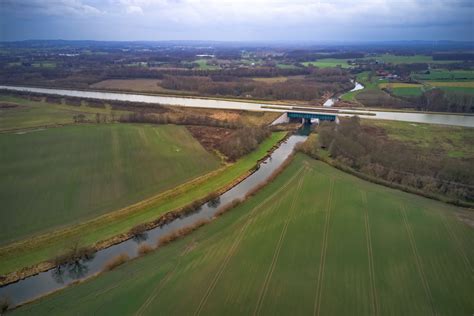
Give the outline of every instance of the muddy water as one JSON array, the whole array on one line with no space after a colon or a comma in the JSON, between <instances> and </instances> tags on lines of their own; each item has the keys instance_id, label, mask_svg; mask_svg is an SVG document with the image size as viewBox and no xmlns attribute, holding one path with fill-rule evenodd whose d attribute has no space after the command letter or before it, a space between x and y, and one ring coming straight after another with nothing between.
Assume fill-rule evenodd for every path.
<instances>
[{"instance_id":1,"label":"muddy water","mask_svg":"<svg viewBox=\"0 0 474 316\"><path fill-rule=\"evenodd\" d=\"M214 200L203 205L197 212L177 219L167 224L150 230L140 236L99 251L89 260L81 260L73 264L60 266L53 269L27 278L0 288L0 297L6 297L15 305L30 301L46 294L60 289L75 281L85 279L103 270L105 264L110 260L120 254L125 253L131 258L137 257L139 245L148 244L154 247L158 238L172 231L189 225L203 219L210 219L223 207L236 199L242 199L249 192L261 183L265 182L293 151L296 144L305 140L306 136L300 135L292 135L284 142L266 159L260 165L259 169L237 185Z\"/></svg>"}]
</instances>

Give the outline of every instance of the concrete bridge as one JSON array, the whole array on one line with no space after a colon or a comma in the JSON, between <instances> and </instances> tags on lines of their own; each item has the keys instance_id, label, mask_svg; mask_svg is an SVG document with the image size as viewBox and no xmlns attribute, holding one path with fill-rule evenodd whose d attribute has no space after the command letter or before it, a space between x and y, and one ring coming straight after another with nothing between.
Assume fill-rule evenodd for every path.
<instances>
[{"instance_id":1,"label":"concrete bridge","mask_svg":"<svg viewBox=\"0 0 474 316\"><path fill-rule=\"evenodd\" d=\"M272 123L272 125L280 124L289 122L292 119L298 119L305 123L309 124L317 122L318 123L322 121L334 121L338 123L338 118L336 114L330 113L316 113L304 112L294 111L290 111L283 114L282 116Z\"/></svg>"}]
</instances>

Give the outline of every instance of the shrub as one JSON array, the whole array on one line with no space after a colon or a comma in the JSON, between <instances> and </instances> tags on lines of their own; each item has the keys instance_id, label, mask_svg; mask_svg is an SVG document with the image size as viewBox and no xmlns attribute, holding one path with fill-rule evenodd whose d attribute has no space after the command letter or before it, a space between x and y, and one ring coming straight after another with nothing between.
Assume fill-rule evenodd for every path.
<instances>
[{"instance_id":1,"label":"shrub","mask_svg":"<svg viewBox=\"0 0 474 316\"><path fill-rule=\"evenodd\" d=\"M140 247L138 249L138 254L141 256L145 255L153 251L153 247L145 243L145 244L140 245Z\"/></svg>"},{"instance_id":2,"label":"shrub","mask_svg":"<svg viewBox=\"0 0 474 316\"><path fill-rule=\"evenodd\" d=\"M148 229L147 225L145 224L139 224L130 229L129 233L134 236L136 236L144 234Z\"/></svg>"},{"instance_id":3,"label":"shrub","mask_svg":"<svg viewBox=\"0 0 474 316\"><path fill-rule=\"evenodd\" d=\"M94 256L95 252L95 250L91 247L79 247L76 243L74 246L65 253L56 257L53 261L56 266L77 261L81 259L85 259L86 260L90 259Z\"/></svg>"},{"instance_id":4,"label":"shrub","mask_svg":"<svg viewBox=\"0 0 474 316\"><path fill-rule=\"evenodd\" d=\"M129 256L127 254L123 253L113 258L105 264L104 269L104 271L109 271L114 269L129 260Z\"/></svg>"},{"instance_id":5,"label":"shrub","mask_svg":"<svg viewBox=\"0 0 474 316\"><path fill-rule=\"evenodd\" d=\"M11 303L9 299L7 297L4 297L0 298L0 315L2 315L11 307Z\"/></svg>"},{"instance_id":6,"label":"shrub","mask_svg":"<svg viewBox=\"0 0 474 316\"><path fill-rule=\"evenodd\" d=\"M158 238L157 244L157 248L165 245L177 239L187 235L194 231L200 227L208 223L210 221L205 219L201 219L194 223L179 229L173 231L169 233Z\"/></svg>"}]
</instances>

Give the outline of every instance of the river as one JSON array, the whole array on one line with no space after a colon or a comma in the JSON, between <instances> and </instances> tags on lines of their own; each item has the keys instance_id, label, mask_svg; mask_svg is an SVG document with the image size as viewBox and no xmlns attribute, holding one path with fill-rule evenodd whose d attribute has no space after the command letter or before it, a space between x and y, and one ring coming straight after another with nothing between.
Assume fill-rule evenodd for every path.
<instances>
[{"instance_id":1,"label":"river","mask_svg":"<svg viewBox=\"0 0 474 316\"><path fill-rule=\"evenodd\" d=\"M90 260L81 260L73 264L66 264L24 279L0 288L0 297L6 297L15 306L35 299L54 291L59 290L76 281L86 279L103 270L107 262L120 254L126 254L131 258L138 257L138 248L145 243L154 247L160 237L180 228L185 227L200 220L213 218L218 211L236 199L242 199L255 188L266 181L283 163L293 151L296 144L305 140L307 136L299 135L292 135L284 142L267 158L262 162L257 170L241 182L214 200L201 206L197 212L176 219L167 224L151 229L138 238L133 238L96 252Z\"/></svg>"},{"instance_id":2,"label":"river","mask_svg":"<svg viewBox=\"0 0 474 316\"><path fill-rule=\"evenodd\" d=\"M234 101L211 99L205 99L182 97L151 95L140 94L73 90L64 89L42 88L0 85L0 89L23 91L57 95L90 98L150 103L158 103L168 105L191 107L240 110L282 112L292 111L296 107L298 112L314 113L319 110L324 111L328 107L305 107L288 105L275 105L260 103ZM370 110L355 110L338 108L334 110L336 115L345 116L352 116L355 114L363 118L402 121L416 123L422 123L448 125L468 127L474 127L474 116L469 115L444 114L416 112L397 112ZM352 90L364 88L356 82L356 87Z\"/></svg>"},{"instance_id":3,"label":"river","mask_svg":"<svg viewBox=\"0 0 474 316\"><path fill-rule=\"evenodd\" d=\"M323 104L324 107L331 107L339 100L340 96L334 96L325 101ZM358 82L357 81L353 81L355 85L354 88L347 92L347 93L364 89L364 86ZM344 92L343 94L345 94Z\"/></svg>"}]
</instances>

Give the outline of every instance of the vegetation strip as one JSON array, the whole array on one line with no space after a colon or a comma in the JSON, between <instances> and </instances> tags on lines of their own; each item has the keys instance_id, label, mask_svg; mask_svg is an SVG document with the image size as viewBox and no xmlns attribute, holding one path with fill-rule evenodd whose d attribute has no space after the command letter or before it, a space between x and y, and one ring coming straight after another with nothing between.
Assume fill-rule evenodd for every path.
<instances>
[{"instance_id":1,"label":"vegetation strip","mask_svg":"<svg viewBox=\"0 0 474 316\"><path fill-rule=\"evenodd\" d=\"M302 167L298 172L296 172L294 176L289 179L286 184L272 194L251 210L251 212L246 216L247 218L244 225L239 232L231 247L227 253L222 264L220 265L219 269L215 275L209 286L205 292L199 304L197 309L194 314L199 316L211 293L215 287L220 277L224 271L229 261L235 252L245 234L245 232L250 224L254 221L254 213L259 209L265 205L268 201L270 201L286 188L287 188L294 178L300 174L303 169Z\"/></svg>"},{"instance_id":2,"label":"vegetation strip","mask_svg":"<svg viewBox=\"0 0 474 316\"><path fill-rule=\"evenodd\" d=\"M418 251L411 227L408 221L405 208L403 204L400 204L400 210L402 217L411 246L412 252L415 258L416 264L422 284L431 307L433 316L438 314L435 308L431 291L428 283L426 277L420 257Z\"/></svg>"},{"instance_id":3,"label":"vegetation strip","mask_svg":"<svg viewBox=\"0 0 474 316\"><path fill-rule=\"evenodd\" d=\"M377 315L379 314L378 310L377 293L375 279L374 264L373 257L372 242L370 230L370 226L368 209L367 200L367 196L365 191L361 191L362 200L364 205L365 212L364 213L364 218L366 235L367 249L368 258L369 266L369 272L371 292L372 302L373 314Z\"/></svg>"},{"instance_id":4,"label":"vegetation strip","mask_svg":"<svg viewBox=\"0 0 474 316\"><path fill-rule=\"evenodd\" d=\"M449 220L446 214L441 215L440 213L440 216L442 216L442 221L450 237L456 246L455 248L457 249L462 258L465 263L467 268L473 273L474 271L473 267L467 255L465 250L462 246L459 240L457 235L450 225ZM474 277L474 274L471 274L471 278Z\"/></svg>"},{"instance_id":5,"label":"vegetation strip","mask_svg":"<svg viewBox=\"0 0 474 316\"><path fill-rule=\"evenodd\" d=\"M152 302L160 292L165 285L171 278L175 272L178 268L181 262L181 259L189 252L190 248L190 246L188 245L179 257L178 262L174 265L173 269L166 274L165 278L161 280L153 290L151 294L139 308L135 314L135 315L139 316L144 314L146 310Z\"/></svg>"},{"instance_id":6,"label":"vegetation strip","mask_svg":"<svg viewBox=\"0 0 474 316\"><path fill-rule=\"evenodd\" d=\"M291 209L286 218L275 249L271 264L265 278L257 303L254 313L255 316L260 314L261 307L265 298L267 290L275 268L276 263L278 259L282 244L284 239L286 235L287 229L292 217L294 217L295 207L296 201L299 196L300 191L302 183L304 180L306 172L300 179L297 185L296 194L295 194L291 205ZM276 208L280 207L277 203Z\"/></svg>"},{"instance_id":7,"label":"vegetation strip","mask_svg":"<svg viewBox=\"0 0 474 316\"><path fill-rule=\"evenodd\" d=\"M326 209L326 213L324 226L320 260L319 267L317 283L317 287L314 305L314 310L313 314L316 316L320 316L320 309L322 293L324 276L324 270L326 258L327 245L328 243L329 227L331 211L333 195L334 188L334 184L335 180L331 178L330 183L330 190L328 196Z\"/></svg>"}]
</instances>

